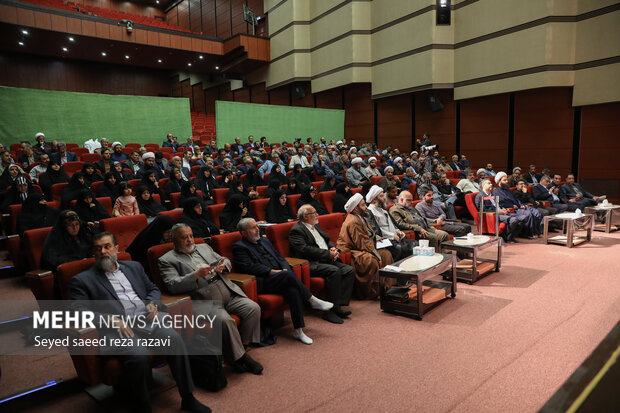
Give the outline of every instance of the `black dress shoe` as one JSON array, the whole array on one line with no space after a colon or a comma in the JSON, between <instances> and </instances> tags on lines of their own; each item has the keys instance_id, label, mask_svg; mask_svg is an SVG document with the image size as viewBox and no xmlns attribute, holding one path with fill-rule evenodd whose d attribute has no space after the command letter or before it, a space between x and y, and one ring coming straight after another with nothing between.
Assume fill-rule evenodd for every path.
<instances>
[{"instance_id":1,"label":"black dress shoe","mask_svg":"<svg viewBox=\"0 0 620 413\"><path fill-rule=\"evenodd\" d=\"M210 413L213 411L209 407L199 402L193 395L190 395L182 398L182 404L181 409L184 410L196 413Z\"/></svg>"},{"instance_id":2,"label":"black dress shoe","mask_svg":"<svg viewBox=\"0 0 620 413\"><path fill-rule=\"evenodd\" d=\"M259 363L253 359L246 353L242 357L233 364L238 371L243 372L249 372L253 374L260 375L263 370L263 366Z\"/></svg>"},{"instance_id":3,"label":"black dress shoe","mask_svg":"<svg viewBox=\"0 0 620 413\"><path fill-rule=\"evenodd\" d=\"M332 311L325 311L322 317L325 320L335 324L343 324L344 321L334 312Z\"/></svg>"},{"instance_id":4,"label":"black dress shoe","mask_svg":"<svg viewBox=\"0 0 620 413\"><path fill-rule=\"evenodd\" d=\"M338 317L343 318L348 318L352 313L351 311L339 309L334 309L333 311Z\"/></svg>"}]
</instances>

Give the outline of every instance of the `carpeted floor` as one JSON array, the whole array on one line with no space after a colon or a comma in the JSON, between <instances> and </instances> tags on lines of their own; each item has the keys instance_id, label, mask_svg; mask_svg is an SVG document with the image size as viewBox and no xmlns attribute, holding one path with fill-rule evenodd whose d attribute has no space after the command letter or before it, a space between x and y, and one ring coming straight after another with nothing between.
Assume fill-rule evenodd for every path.
<instances>
[{"instance_id":1,"label":"carpeted floor","mask_svg":"<svg viewBox=\"0 0 620 413\"><path fill-rule=\"evenodd\" d=\"M470 285L459 283L456 299L445 302L418 321L381 312L378 302L356 301L351 304L352 317L342 325L333 325L310 313L306 318L306 333L315 340L314 345L306 346L292 339L290 319L285 317L286 325L279 331L277 345L251 350L251 355L266 367L262 376L230 373L228 387L218 393L196 392L197 397L218 412L345 412L368 411L463 412L532 412L538 410L582 362L620 319L620 235L595 232L591 242L571 249L553 245L542 245L542 238L505 247L502 270ZM57 356L53 359L0 358L2 369L1 396L54 378L70 379L76 376L69 357ZM32 410L66 411L100 410L83 391L42 405L32 406ZM176 411L181 403L175 388L153 397L154 411ZM13 280L10 285L19 292L26 287ZM3 288L10 281L2 279Z\"/></svg>"}]
</instances>

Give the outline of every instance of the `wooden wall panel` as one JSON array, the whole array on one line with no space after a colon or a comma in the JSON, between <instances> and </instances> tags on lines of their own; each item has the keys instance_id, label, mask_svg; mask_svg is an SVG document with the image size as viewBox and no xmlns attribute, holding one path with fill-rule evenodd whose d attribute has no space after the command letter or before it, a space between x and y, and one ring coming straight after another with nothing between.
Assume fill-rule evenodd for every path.
<instances>
[{"instance_id":1,"label":"wooden wall panel","mask_svg":"<svg viewBox=\"0 0 620 413\"><path fill-rule=\"evenodd\" d=\"M524 169L530 164L536 164L539 172L545 166L549 166L552 170L564 174L569 172L571 166L573 131L573 116L574 110L571 105L571 88L546 88L520 92L515 93L514 166L519 166Z\"/></svg>"},{"instance_id":2,"label":"wooden wall panel","mask_svg":"<svg viewBox=\"0 0 620 413\"><path fill-rule=\"evenodd\" d=\"M578 180L584 184L587 190L597 195L606 194L614 204L620 201L620 163L617 155L620 151L620 102L583 107L581 114L581 133L580 156Z\"/></svg>"},{"instance_id":3,"label":"wooden wall panel","mask_svg":"<svg viewBox=\"0 0 620 413\"><path fill-rule=\"evenodd\" d=\"M275 89L269 91L269 100L270 104L279 105L289 106L290 100L290 90L289 86L285 86Z\"/></svg>"},{"instance_id":4,"label":"wooden wall panel","mask_svg":"<svg viewBox=\"0 0 620 413\"><path fill-rule=\"evenodd\" d=\"M460 102L461 111L460 152L468 157L473 168L484 167L490 161L493 165L495 171L506 171L507 162L509 123L509 94L498 95L464 100ZM448 158L455 152L445 150L440 145L440 153ZM432 138L433 131L429 130ZM424 132L420 131L419 136Z\"/></svg>"},{"instance_id":5,"label":"wooden wall panel","mask_svg":"<svg viewBox=\"0 0 620 413\"><path fill-rule=\"evenodd\" d=\"M173 8L166 14L166 20L168 24L178 25L178 6Z\"/></svg>"},{"instance_id":6,"label":"wooden wall panel","mask_svg":"<svg viewBox=\"0 0 620 413\"><path fill-rule=\"evenodd\" d=\"M189 8L188 4L190 4L186 1L182 1L177 7L178 11L178 25L183 28L188 29L190 28L189 21Z\"/></svg>"},{"instance_id":7,"label":"wooden wall panel","mask_svg":"<svg viewBox=\"0 0 620 413\"><path fill-rule=\"evenodd\" d=\"M443 110L436 112L432 112L429 106L428 99L429 91L419 92L415 94L415 128L416 138L420 137L427 131L431 136L433 143L440 145L440 153L444 154L448 153L453 154L456 147L456 104L453 99L453 95L451 90L440 90L436 93L444 106Z\"/></svg>"},{"instance_id":8,"label":"wooden wall panel","mask_svg":"<svg viewBox=\"0 0 620 413\"><path fill-rule=\"evenodd\" d=\"M219 100L227 101L231 101L233 100L233 96L232 92L230 88L230 84L226 82L226 84L220 86L219 89Z\"/></svg>"},{"instance_id":9,"label":"wooden wall panel","mask_svg":"<svg viewBox=\"0 0 620 413\"><path fill-rule=\"evenodd\" d=\"M192 88L190 83L190 79L186 79L186 80L181 81L181 96L190 99L190 108L192 108L192 110L194 106L192 94Z\"/></svg>"},{"instance_id":10,"label":"wooden wall panel","mask_svg":"<svg viewBox=\"0 0 620 413\"><path fill-rule=\"evenodd\" d=\"M244 88L233 91L233 99L235 102L239 102L250 103L250 92L249 88Z\"/></svg>"},{"instance_id":11,"label":"wooden wall panel","mask_svg":"<svg viewBox=\"0 0 620 413\"><path fill-rule=\"evenodd\" d=\"M215 113L215 101L220 99L219 98L219 88L217 87L212 87L214 88L207 89L204 91L205 95L205 112L208 113Z\"/></svg>"},{"instance_id":12,"label":"wooden wall panel","mask_svg":"<svg viewBox=\"0 0 620 413\"><path fill-rule=\"evenodd\" d=\"M240 33L246 34L251 32L251 27L245 22L243 14L243 5L246 4L246 0L231 0L232 31L232 35Z\"/></svg>"},{"instance_id":13,"label":"wooden wall panel","mask_svg":"<svg viewBox=\"0 0 620 413\"><path fill-rule=\"evenodd\" d=\"M190 30L196 33L202 33L202 22L201 15L202 17L201 0L185 0L189 5L189 10Z\"/></svg>"},{"instance_id":14,"label":"wooden wall panel","mask_svg":"<svg viewBox=\"0 0 620 413\"><path fill-rule=\"evenodd\" d=\"M217 37L226 38L231 37L232 33L231 30L230 7L230 0L216 0L216 20L217 18L216 33Z\"/></svg>"},{"instance_id":15,"label":"wooden wall panel","mask_svg":"<svg viewBox=\"0 0 620 413\"><path fill-rule=\"evenodd\" d=\"M163 70L100 63L96 64L83 61L4 53L0 53L0 65L3 69L0 73L0 85L6 86L52 90L129 95L162 96L167 96L170 92L168 72Z\"/></svg>"},{"instance_id":16,"label":"wooden wall panel","mask_svg":"<svg viewBox=\"0 0 620 413\"><path fill-rule=\"evenodd\" d=\"M251 87L251 103L268 104L269 100L268 94L265 88L265 83L261 83Z\"/></svg>"},{"instance_id":17,"label":"wooden wall panel","mask_svg":"<svg viewBox=\"0 0 620 413\"><path fill-rule=\"evenodd\" d=\"M182 97L181 85L179 80L179 76L178 75L171 78L171 91L172 97Z\"/></svg>"},{"instance_id":18,"label":"wooden wall panel","mask_svg":"<svg viewBox=\"0 0 620 413\"><path fill-rule=\"evenodd\" d=\"M203 34L210 36L216 36L215 7L215 0L202 0L202 20Z\"/></svg>"},{"instance_id":19,"label":"wooden wall panel","mask_svg":"<svg viewBox=\"0 0 620 413\"><path fill-rule=\"evenodd\" d=\"M199 84L192 85L193 111L205 112L205 99L204 92L202 87L202 83L197 83Z\"/></svg>"},{"instance_id":20,"label":"wooden wall panel","mask_svg":"<svg viewBox=\"0 0 620 413\"><path fill-rule=\"evenodd\" d=\"M409 153L412 149L412 138L411 134L412 124L412 96L408 94L381 99L377 101L377 143L382 148L389 144L400 149L401 153Z\"/></svg>"},{"instance_id":21,"label":"wooden wall panel","mask_svg":"<svg viewBox=\"0 0 620 413\"><path fill-rule=\"evenodd\" d=\"M337 109L342 109L342 88L336 88L314 94L316 98L316 108Z\"/></svg>"},{"instance_id":22,"label":"wooden wall panel","mask_svg":"<svg viewBox=\"0 0 620 413\"><path fill-rule=\"evenodd\" d=\"M374 104L371 98L371 89L370 84L362 83L364 84L352 84L345 87L345 95L344 100L345 112L345 135L346 139L353 139L359 142L374 142Z\"/></svg>"}]
</instances>

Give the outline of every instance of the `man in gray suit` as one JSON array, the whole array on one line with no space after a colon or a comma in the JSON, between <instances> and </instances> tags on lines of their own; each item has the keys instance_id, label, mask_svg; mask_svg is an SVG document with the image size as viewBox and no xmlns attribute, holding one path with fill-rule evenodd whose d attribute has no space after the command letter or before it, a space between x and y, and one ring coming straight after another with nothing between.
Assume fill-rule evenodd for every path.
<instances>
[{"instance_id":1,"label":"man in gray suit","mask_svg":"<svg viewBox=\"0 0 620 413\"><path fill-rule=\"evenodd\" d=\"M195 244L192 230L187 224L179 223L172 226L172 240L175 248L160 257L158 262L162 279L171 294L189 294L193 300L213 300L222 304L217 311L217 317L222 321L224 352L225 356L233 361L233 367L242 372L248 371L254 374L261 374L263 367L246 353L244 344L260 342L260 306L247 297L243 291L226 276L232 266L228 259L219 255L207 244ZM238 329L235 320L228 314L233 314L242 319ZM194 302L194 312L200 312L200 305ZM210 307L209 313L214 313Z\"/></svg>"}]
</instances>

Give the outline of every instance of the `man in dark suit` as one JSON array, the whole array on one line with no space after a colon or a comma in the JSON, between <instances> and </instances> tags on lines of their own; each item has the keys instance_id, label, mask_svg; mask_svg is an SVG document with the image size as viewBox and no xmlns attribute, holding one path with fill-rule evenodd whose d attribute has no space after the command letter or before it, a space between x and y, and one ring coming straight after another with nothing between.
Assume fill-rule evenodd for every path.
<instances>
[{"instance_id":1,"label":"man in dark suit","mask_svg":"<svg viewBox=\"0 0 620 413\"><path fill-rule=\"evenodd\" d=\"M453 171L461 170L462 169L460 164L459 161L459 156L455 154L455 155L452 156L451 161L449 165Z\"/></svg>"},{"instance_id":2,"label":"man in dark suit","mask_svg":"<svg viewBox=\"0 0 620 413\"><path fill-rule=\"evenodd\" d=\"M600 197L595 196L585 190L580 184L576 183L574 175L571 173L566 176L566 183L561 187L561 191L563 191L565 197L568 202L574 202L582 205L582 209L588 206L593 206L597 205Z\"/></svg>"},{"instance_id":3,"label":"man in dark suit","mask_svg":"<svg viewBox=\"0 0 620 413\"><path fill-rule=\"evenodd\" d=\"M113 166L114 162L111 157L111 150L108 148L101 148L101 160L95 162L95 165L102 175L104 175L108 172L113 172L114 170Z\"/></svg>"},{"instance_id":4,"label":"man in dark suit","mask_svg":"<svg viewBox=\"0 0 620 413\"><path fill-rule=\"evenodd\" d=\"M530 184L534 185L538 184L542 176L541 174L537 174L536 171L536 166L532 164L533 165L529 165L529 172L522 177Z\"/></svg>"},{"instance_id":5,"label":"man in dark suit","mask_svg":"<svg viewBox=\"0 0 620 413\"><path fill-rule=\"evenodd\" d=\"M257 279L257 290L259 294L278 294L283 296L285 301L289 306L295 332L293 336L305 344L312 344L313 340L303 333L304 321L303 313L304 307L304 302L308 301L312 308L323 311L329 311L334 304L315 298L299 279L283 256L279 254L267 238L261 238L258 226L255 220L251 218L244 218L239 221L238 228L244 238L236 242L232 248L232 252L236 269L241 272L255 275Z\"/></svg>"},{"instance_id":6,"label":"man in dark suit","mask_svg":"<svg viewBox=\"0 0 620 413\"><path fill-rule=\"evenodd\" d=\"M171 294L189 294L194 301L194 314L202 314L201 309L204 300L213 300L217 302L216 315L222 322L222 331L224 339L224 353L233 366L240 372L248 371L254 374L261 374L263 367L246 353L244 344L260 343L260 320L261 314L259 305L248 298L244 292L225 275L231 268L230 261L216 253L208 244L195 244L192 229L187 224L179 223L172 226L172 241L175 247L159 258L158 263L162 279ZM241 321L239 328L229 314L233 314L239 317ZM209 303L208 313L213 314L212 304Z\"/></svg>"},{"instance_id":7,"label":"man in dark suit","mask_svg":"<svg viewBox=\"0 0 620 413\"><path fill-rule=\"evenodd\" d=\"M139 338L143 333L134 330L121 320L120 316L134 316L147 314L147 319L152 320L158 316L157 304L161 301L161 293L154 284L150 281L139 263L128 261L117 261L117 243L114 235L108 232L103 232L93 237L93 251L96 265L72 278L70 285L70 299L75 301L110 300L117 329L101 329L100 334L113 338ZM114 356L120 361L126 388L131 399L139 411L151 411L147 384L151 374L151 357L147 348L137 345L133 346L120 347L114 346L100 347L100 353L104 356ZM148 337L165 339L170 338L170 345L165 349L168 364L175 379L182 399L182 409L194 412L211 412L211 409L197 401L193 395L194 386L186 349L182 339L174 329L159 326L152 329ZM75 303L75 309L84 308L83 304Z\"/></svg>"},{"instance_id":8,"label":"man in dark suit","mask_svg":"<svg viewBox=\"0 0 620 413\"><path fill-rule=\"evenodd\" d=\"M58 145L58 152L51 153L51 160L62 165L67 162L74 162L78 161L77 155L74 153L66 150L66 144L63 142L58 142L57 147Z\"/></svg>"},{"instance_id":9,"label":"man in dark suit","mask_svg":"<svg viewBox=\"0 0 620 413\"><path fill-rule=\"evenodd\" d=\"M540 179L538 184L534 185L532 189L532 197L535 201L544 202L549 202L553 208L557 209L558 212L565 212L569 210L575 211L576 206L571 209L570 210L569 205L563 202L558 195L559 191L559 187L554 186L552 187L549 186L551 181L550 177L544 174Z\"/></svg>"},{"instance_id":10,"label":"man in dark suit","mask_svg":"<svg viewBox=\"0 0 620 413\"><path fill-rule=\"evenodd\" d=\"M300 207L297 214L299 221L291 229L289 235L290 250L294 257L306 259L310 262L310 275L314 277L321 277L325 279L325 294L327 301L334 303L334 307L323 315L324 319L333 323L343 324L342 318L348 317L352 312L342 310L340 306L348 306L353 291L355 271L353 267L342 263L339 258L339 251L330 240L329 236L318 226L318 213L312 205L307 204Z\"/></svg>"}]
</instances>

